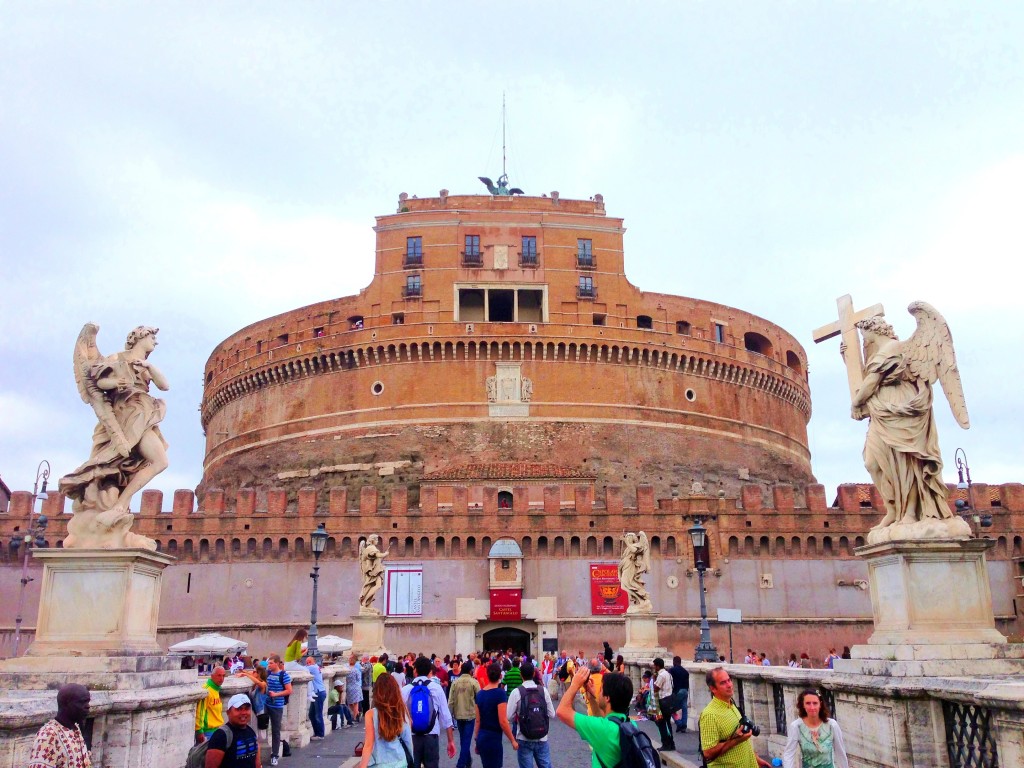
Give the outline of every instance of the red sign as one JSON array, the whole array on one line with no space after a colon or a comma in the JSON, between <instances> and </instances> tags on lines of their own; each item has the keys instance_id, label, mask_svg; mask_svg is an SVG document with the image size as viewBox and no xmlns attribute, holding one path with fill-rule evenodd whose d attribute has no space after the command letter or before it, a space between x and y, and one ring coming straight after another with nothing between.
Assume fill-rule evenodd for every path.
<instances>
[{"instance_id":1,"label":"red sign","mask_svg":"<svg viewBox=\"0 0 1024 768\"><path fill-rule=\"evenodd\" d=\"M628 595L621 589L617 562L590 563L591 605L593 615L597 616L608 615L620 615L625 613L628 607Z\"/></svg>"},{"instance_id":2,"label":"red sign","mask_svg":"<svg viewBox=\"0 0 1024 768\"><path fill-rule=\"evenodd\" d=\"M522 613L521 609L522 591L518 589L491 589L490 594L490 621L520 621Z\"/></svg>"}]
</instances>

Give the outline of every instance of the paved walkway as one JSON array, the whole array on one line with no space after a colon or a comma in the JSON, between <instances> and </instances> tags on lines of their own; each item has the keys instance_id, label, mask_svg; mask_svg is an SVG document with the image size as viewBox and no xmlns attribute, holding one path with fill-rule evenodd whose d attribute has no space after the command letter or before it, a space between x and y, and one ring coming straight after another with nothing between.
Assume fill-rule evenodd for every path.
<instances>
[{"instance_id":1,"label":"paved walkway","mask_svg":"<svg viewBox=\"0 0 1024 768\"><path fill-rule=\"evenodd\" d=\"M294 749L291 757L280 759L279 768L355 768L359 760L352 755L355 745L365 737L361 722L358 727L339 730L329 734L324 741L314 741L302 749ZM591 764L591 751L572 729L556 720L551 723L549 735L552 759L552 768L588 768ZM666 755L666 763L672 768L688 768L696 764L698 744L695 733L689 732L675 736L677 752ZM504 757L503 768L518 768L516 754L506 741L504 745ZM640 726L650 735L655 748L660 744L656 726L649 721L640 721ZM448 759L444 747L446 741L442 738L440 768L454 768L457 759ZM263 750L265 767L269 765L269 749L264 743ZM480 768L479 756L474 755L473 767Z\"/></svg>"}]
</instances>

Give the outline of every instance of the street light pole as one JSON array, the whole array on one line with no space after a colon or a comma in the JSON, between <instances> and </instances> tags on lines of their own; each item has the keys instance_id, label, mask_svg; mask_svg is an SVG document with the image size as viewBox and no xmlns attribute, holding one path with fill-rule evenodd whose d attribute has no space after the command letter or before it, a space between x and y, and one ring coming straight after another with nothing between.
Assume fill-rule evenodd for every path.
<instances>
[{"instance_id":1,"label":"street light pole","mask_svg":"<svg viewBox=\"0 0 1024 768\"><path fill-rule=\"evenodd\" d=\"M317 665L322 666L322 655L317 646L317 611L319 568L319 559L325 548L328 537L324 523L319 523L316 530L311 534L311 546L314 556L314 567L310 576L313 581L312 603L310 628L308 634L307 654L315 659Z\"/></svg>"},{"instance_id":2,"label":"street light pole","mask_svg":"<svg viewBox=\"0 0 1024 768\"><path fill-rule=\"evenodd\" d=\"M48 522L46 515L41 512L34 523L32 519L35 511L35 504L37 499L45 500L48 496L46 489L51 469L48 461L44 460L38 465L33 490L32 505L29 511L29 527L22 540L14 539L11 543L16 544L20 543L24 548L22 569L16 617L12 657L19 656L25 598L27 584L33 580L28 574L28 565L33 544L40 547L45 545L44 533ZM40 492L40 480L43 486Z\"/></svg>"},{"instance_id":3,"label":"street light pole","mask_svg":"<svg viewBox=\"0 0 1024 768\"><path fill-rule=\"evenodd\" d=\"M710 629L707 617L707 611L705 595L704 574L708 567L708 563L704 561L704 554L707 543L707 531L703 526L701 517L695 517L694 526L688 530L693 544L695 564L699 579L701 621L700 628L700 640L695 650L695 662L716 662L720 659L718 652L711 640Z\"/></svg>"}]
</instances>

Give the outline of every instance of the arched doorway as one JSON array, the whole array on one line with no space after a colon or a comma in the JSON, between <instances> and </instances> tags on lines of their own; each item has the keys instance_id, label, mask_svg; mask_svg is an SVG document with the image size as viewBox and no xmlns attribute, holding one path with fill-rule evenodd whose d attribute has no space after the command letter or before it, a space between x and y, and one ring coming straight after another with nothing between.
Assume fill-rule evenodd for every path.
<instances>
[{"instance_id":1,"label":"arched doorway","mask_svg":"<svg viewBox=\"0 0 1024 768\"><path fill-rule=\"evenodd\" d=\"M483 633L483 651L503 651L509 649L518 653L530 653L530 634L522 630L510 627L499 627Z\"/></svg>"}]
</instances>

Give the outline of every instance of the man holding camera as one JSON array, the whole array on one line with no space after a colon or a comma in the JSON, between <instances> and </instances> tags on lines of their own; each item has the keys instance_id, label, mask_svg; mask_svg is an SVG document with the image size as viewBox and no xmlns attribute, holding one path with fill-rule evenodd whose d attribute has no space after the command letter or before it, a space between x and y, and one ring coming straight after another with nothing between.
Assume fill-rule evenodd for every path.
<instances>
[{"instance_id":1,"label":"man holding camera","mask_svg":"<svg viewBox=\"0 0 1024 768\"><path fill-rule=\"evenodd\" d=\"M741 723L742 714L732 702L733 683L726 668L720 666L708 671L706 681L713 698L700 715L699 724L701 749L709 768L770 768L770 764L756 755L750 740L754 734L752 722Z\"/></svg>"}]
</instances>

